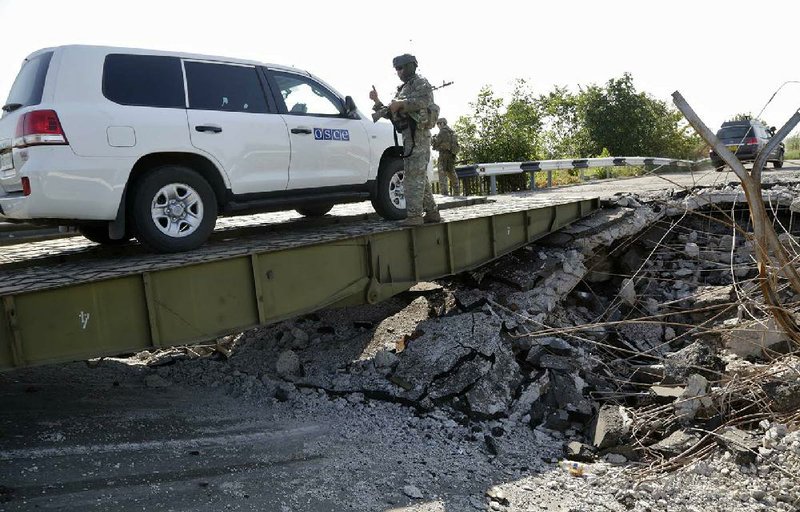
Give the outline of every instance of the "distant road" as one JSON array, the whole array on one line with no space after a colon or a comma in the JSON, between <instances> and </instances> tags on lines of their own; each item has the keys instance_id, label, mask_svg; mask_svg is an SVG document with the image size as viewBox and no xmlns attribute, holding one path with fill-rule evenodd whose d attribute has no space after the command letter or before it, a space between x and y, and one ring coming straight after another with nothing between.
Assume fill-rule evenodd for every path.
<instances>
[{"instance_id":1,"label":"distant road","mask_svg":"<svg viewBox=\"0 0 800 512\"><path fill-rule=\"evenodd\" d=\"M672 188L676 189L695 186L712 186L727 183L739 183L738 179L732 171L728 170L721 172L712 171L654 174L640 177L612 180L599 180L579 185L567 186L526 192L522 194L550 194L568 196L596 196L605 197L620 193L638 193L655 192ZM774 180L800 180L800 161L786 161L783 170L774 170L770 165L762 176L762 183Z\"/></svg>"}]
</instances>

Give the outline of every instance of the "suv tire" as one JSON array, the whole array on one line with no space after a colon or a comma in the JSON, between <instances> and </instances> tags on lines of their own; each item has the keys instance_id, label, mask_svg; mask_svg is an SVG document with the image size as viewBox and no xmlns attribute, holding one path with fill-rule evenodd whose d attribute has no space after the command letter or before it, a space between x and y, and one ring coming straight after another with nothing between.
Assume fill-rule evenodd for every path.
<instances>
[{"instance_id":1,"label":"suv tire","mask_svg":"<svg viewBox=\"0 0 800 512\"><path fill-rule=\"evenodd\" d=\"M372 198L373 207L380 216L388 220L397 220L406 218L406 205L403 182L405 170L402 158L391 158L380 168L378 173L374 195Z\"/></svg>"},{"instance_id":2,"label":"suv tire","mask_svg":"<svg viewBox=\"0 0 800 512\"><path fill-rule=\"evenodd\" d=\"M127 244L130 240L131 236L126 233L124 237L120 239L114 239L110 238L108 225L104 223L105 224L91 224L78 226L78 230L81 235L91 241L106 246L117 246Z\"/></svg>"},{"instance_id":3,"label":"suv tire","mask_svg":"<svg viewBox=\"0 0 800 512\"><path fill-rule=\"evenodd\" d=\"M152 169L135 184L130 207L137 238L143 244L155 251L163 253L180 252L194 249L204 244L214 229L217 216L217 205L214 191L204 178L190 168L170 165Z\"/></svg>"},{"instance_id":4,"label":"suv tire","mask_svg":"<svg viewBox=\"0 0 800 512\"><path fill-rule=\"evenodd\" d=\"M780 169L783 167L784 161L784 151L781 151L779 158L779 159L773 162L773 167L776 169Z\"/></svg>"},{"instance_id":5,"label":"suv tire","mask_svg":"<svg viewBox=\"0 0 800 512\"><path fill-rule=\"evenodd\" d=\"M302 207L295 209L299 214L308 217L319 217L323 216L329 212L333 208L334 204L321 204L315 205Z\"/></svg>"}]
</instances>

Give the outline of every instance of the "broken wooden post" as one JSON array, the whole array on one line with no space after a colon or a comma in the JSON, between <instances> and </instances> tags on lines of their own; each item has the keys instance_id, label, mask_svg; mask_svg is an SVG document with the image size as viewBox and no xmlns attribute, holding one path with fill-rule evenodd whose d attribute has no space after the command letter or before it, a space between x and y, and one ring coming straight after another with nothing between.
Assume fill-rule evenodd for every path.
<instances>
[{"instance_id":1,"label":"broken wooden post","mask_svg":"<svg viewBox=\"0 0 800 512\"><path fill-rule=\"evenodd\" d=\"M787 278L795 292L800 293L800 275L780 242L772 224L769 220L761 192L761 174L769 153L800 121L800 109L796 112L778 132L757 158L750 174L734 155L701 120L677 90L673 94L674 103L695 130L731 168L740 180L747 199L753 226L753 233L756 243L756 253L759 271L759 282L764 299L776 321L796 344L800 344L800 329L790 311L783 307L777 293L778 287L777 278L782 276ZM770 251L774 254L778 264L774 266ZM768 273L769 266L776 267L776 271Z\"/></svg>"}]
</instances>

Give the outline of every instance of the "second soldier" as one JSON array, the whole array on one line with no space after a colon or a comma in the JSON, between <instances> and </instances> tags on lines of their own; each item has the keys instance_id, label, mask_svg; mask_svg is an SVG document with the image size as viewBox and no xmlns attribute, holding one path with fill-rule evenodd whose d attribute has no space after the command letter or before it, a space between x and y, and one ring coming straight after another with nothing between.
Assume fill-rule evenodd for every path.
<instances>
[{"instance_id":1,"label":"second soldier","mask_svg":"<svg viewBox=\"0 0 800 512\"><path fill-rule=\"evenodd\" d=\"M438 118L437 125L439 129L438 134L433 136L432 141L432 147L439 152L438 165L438 178L442 195L449 195L448 182L453 194L457 196L461 194L459 181L455 169L455 160L459 148L457 136L453 130L449 127L445 118Z\"/></svg>"}]
</instances>

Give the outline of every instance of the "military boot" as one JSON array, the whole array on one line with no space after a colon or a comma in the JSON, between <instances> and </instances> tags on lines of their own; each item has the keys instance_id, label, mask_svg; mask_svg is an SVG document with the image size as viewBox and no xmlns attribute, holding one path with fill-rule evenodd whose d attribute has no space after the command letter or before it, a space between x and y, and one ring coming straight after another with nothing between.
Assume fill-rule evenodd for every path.
<instances>
[{"instance_id":1,"label":"military boot","mask_svg":"<svg viewBox=\"0 0 800 512\"><path fill-rule=\"evenodd\" d=\"M426 213L423 218L424 223L437 223L442 221L441 216L438 210L433 210Z\"/></svg>"}]
</instances>

